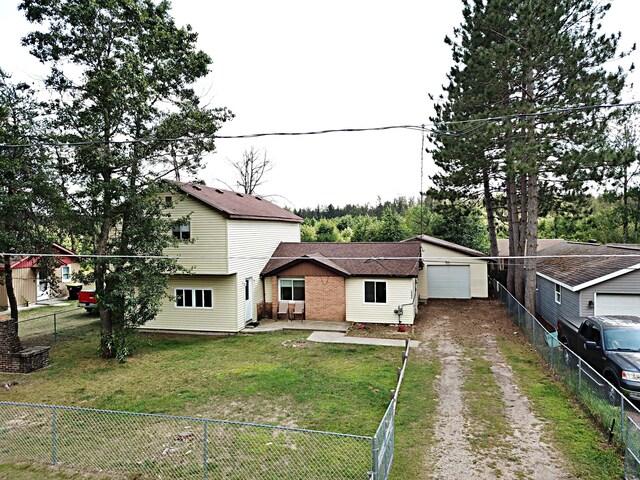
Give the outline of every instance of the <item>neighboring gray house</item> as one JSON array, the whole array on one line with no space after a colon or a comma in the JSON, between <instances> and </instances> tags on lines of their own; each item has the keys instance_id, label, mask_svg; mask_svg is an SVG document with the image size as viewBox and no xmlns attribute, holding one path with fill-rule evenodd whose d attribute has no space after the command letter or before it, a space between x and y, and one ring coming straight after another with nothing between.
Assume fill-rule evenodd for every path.
<instances>
[{"instance_id":1,"label":"neighboring gray house","mask_svg":"<svg viewBox=\"0 0 640 480\"><path fill-rule=\"evenodd\" d=\"M565 242L548 247L538 252L540 258L537 263L537 284L536 303L537 313L555 327L559 316L572 317L615 315L640 315L640 245L604 245L592 243Z\"/></svg>"}]
</instances>

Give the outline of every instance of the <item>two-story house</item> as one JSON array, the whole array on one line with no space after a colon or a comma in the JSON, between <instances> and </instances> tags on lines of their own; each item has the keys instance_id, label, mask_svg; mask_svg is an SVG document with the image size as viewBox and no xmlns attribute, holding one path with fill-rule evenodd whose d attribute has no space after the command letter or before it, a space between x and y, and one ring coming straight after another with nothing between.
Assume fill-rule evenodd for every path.
<instances>
[{"instance_id":1,"label":"two-story house","mask_svg":"<svg viewBox=\"0 0 640 480\"><path fill-rule=\"evenodd\" d=\"M259 197L190 183L178 183L179 192L166 197L167 204L171 206L172 218L189 217L189 222L174 229L173 236L184 241L179 247L166 249L164 255L177 255L184 271L169 278L169 297L164 299L161 311L154 320L145 324L144 329L184 331L237 332L243 329L247 323L257 318L258 306L264 302L264 287L259 275L280 242L299 242L302 218Z\"/></svg>"}]
</instances>

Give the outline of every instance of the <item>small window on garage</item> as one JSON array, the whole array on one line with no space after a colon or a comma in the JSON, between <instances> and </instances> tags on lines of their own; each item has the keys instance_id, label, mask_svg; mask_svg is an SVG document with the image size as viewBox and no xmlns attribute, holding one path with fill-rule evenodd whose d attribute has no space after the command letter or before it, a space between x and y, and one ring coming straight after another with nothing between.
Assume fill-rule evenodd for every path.
<instances>
[{"instance_id":1,"label":"small window on garage","mask_svg":"<svg viewBox=\"0 0 640 480\"><path fill-rule=\"evenodd\" d=\"M562 288L559 284L555 284L555 301L557 304L561 304L562 294Z\"/></svg>"},{"instance_id":2,"label":"small window on garage","mask_svg":"<svg viewBox=\"0 0 640 480\"><path fill-rule=\"evenodd\" d=\"M365 303L386 303L387 292L386 291L386 281L364 281L364 299Z\"/></svg>"}]
</instances>

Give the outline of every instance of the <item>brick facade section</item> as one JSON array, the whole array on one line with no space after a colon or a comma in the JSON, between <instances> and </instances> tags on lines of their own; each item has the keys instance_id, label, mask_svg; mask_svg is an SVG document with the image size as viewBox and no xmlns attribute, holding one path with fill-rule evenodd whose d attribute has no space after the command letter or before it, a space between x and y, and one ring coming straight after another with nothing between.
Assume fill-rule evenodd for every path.
<instances>
[{"instance_id":1,"label":"brick facade section","mask_svg":"<svg viewBox=\"0 0 640 480\"><path fill-rule=\"evenodd\" d=\"M305 278L305 308L306 318L312 320L339 321L346 321L346 304L345 281L343 277L339 276L310 276Z\"/></svg>"},{"instance_id":2,"label":"brick facade section","mask_svg":"<svg viewBox=\"0 0 640 480\"><path fill-rule=\"evenodd\" d=\"M27 373L45 367L49 365L49 346L35 346L22 349L18 334L18 325L16 320L11 318L0 319L0 371L12 373Z\"/></svg>"},{"instance_id":3,"label":"brick facade section","mask_svg":"<svg viewBox=\"0 0 640 480\"><path fill-rule=\"evenodd\" d=\"M345 280L342 276L305 276L305 319L312 320L337 321L346 321L346 303ZM271 276L272 288L272 296L271 307L272 318L276 318L278 306L278 299L279 293L277 276ZM290 305L291 311L294 305Z\"/></svg>"}]
</instances>

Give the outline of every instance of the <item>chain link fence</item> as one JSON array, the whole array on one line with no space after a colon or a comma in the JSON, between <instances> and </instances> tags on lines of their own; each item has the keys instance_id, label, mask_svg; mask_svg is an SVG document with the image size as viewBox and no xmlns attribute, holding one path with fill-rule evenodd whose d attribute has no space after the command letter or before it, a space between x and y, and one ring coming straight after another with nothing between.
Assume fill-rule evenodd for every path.
<instances>
[{"instance_id":1,"label":"chain link fence","mask_svg":"<svg viewBox=\"0 0 640 480\"><path fill-rule=\"evenodd\" d=\"M547 364L553 374L567 386L602 427L608 430L613 441L625 451L624 470L626 479L640 480L640 429L637 424L640 420L640 410L621 392L574 352L560 342L528 311L521 305L501 283L495 281L495 294L507 309L509 314Z\"/></svg>"},{"instance_id":2,"label":"chain link fence","mask_svg":"<svg viewBox=\"0 0 640 480\"><path fill-rule=\"evenodd\" d=\"M87 326L98 322L97 316L88 313L82 308L75 307L64 310L57 311L53 313L18 320L18 333L23 344L28 345L32 345L44 343L50 343L58 340L60 336L71 334Z\"/></svg>"},{"instance_id":3,"label":"chain link fence","mask_svg":"<svg viewBox=\"0 0 640 480\"><path fill-rule=\"evenodd\" d=\"M364 479L371 478L372 441L370 437L206 419L6 402L0 402L0 456L4 462L26 462L45 465L55 465L85 473L119 478L154 479Z\"/></svg>"},{"instance_id":4,"label":"chain link fence","mask_svg":"<svg viewBox=\"0 0 640 480\"><path fill-rule=\"evenodd\" d=\"M398 381L390 403L374 437L181 416L173 416L0 401L0 458L1 462L52 465L101 477L147 479L251 479L388 480L393 459L395 411L399 392L407 365L409 346L408 340L403 355L402 367L398 369Z\"/></svg>"}]
</instances>

